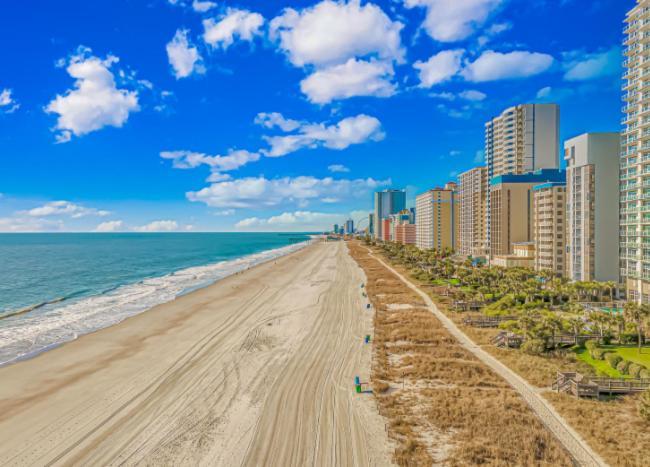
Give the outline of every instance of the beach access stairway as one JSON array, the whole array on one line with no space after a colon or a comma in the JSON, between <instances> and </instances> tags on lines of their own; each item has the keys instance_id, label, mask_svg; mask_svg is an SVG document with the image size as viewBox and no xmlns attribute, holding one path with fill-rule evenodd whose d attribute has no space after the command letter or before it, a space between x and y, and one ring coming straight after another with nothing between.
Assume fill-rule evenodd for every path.
<instances>
[{"instance_id":1,"label":"beach access stairway","mask_svg":"<svg viewBox=\"0 0 650 467\"><path fill-rule=\"evenodd\" d=\"M524 337L510 332L502 331L493 338L492 342L495 346L503 348L519 348L524 341Z\"/></svg>"},{"instance_id":2,"label":"beach access stairway","mask_svg":"<svg viewBox=\"0 0 650 467\"><path fill-rule=\"evenodd\" d=\"M552 385L552 389L559 393L563 392L578 397L599 398L606 395L622 395L638 393L650 389L650 379L621 379L590 376L586 376L576 372L558 372L556 379Z\"/></svg>"}]
</instances>

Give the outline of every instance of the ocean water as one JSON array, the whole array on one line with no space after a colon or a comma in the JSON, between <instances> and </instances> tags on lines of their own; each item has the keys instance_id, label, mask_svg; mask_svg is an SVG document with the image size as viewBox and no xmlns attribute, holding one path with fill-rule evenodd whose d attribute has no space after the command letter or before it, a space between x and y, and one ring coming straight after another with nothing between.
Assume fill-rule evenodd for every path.
<instances>
[{"instance_id":1,"label":"ocean water","mask_svg":"<svg viewBox=\"0 0 650 467\"><path fill-rule=\"evenodd\" d=\"M256 233L190 233L130 234L0 234L0 365L27 358L85 334L117 323L131 316L254 265L280 256L305 246L310 238L308 234Z\"/></svg>"}]
</instances>

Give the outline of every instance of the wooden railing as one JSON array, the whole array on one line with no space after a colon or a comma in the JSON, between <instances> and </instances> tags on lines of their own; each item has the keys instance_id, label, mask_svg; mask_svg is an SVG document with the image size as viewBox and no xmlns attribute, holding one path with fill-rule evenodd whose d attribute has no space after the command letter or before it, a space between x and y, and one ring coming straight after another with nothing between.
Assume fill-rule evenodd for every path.
<instances>
[{"instance_id":1,"label":"wooden railing","mask_svg":"<svg viewBox=\"0 0 650 467\"><path fill-rule=\"evenodd\" d=\"M498 327L502 323L508 321L515 320L517 317L509 316L499 316L495 317L481 316L476 317L468 317L463 320L463 324L475 327L484 328L494 328Z\"/></svg>"},{"instance_id":2,"label":"wooden railing","mask_svg":"<svg viewBox=\"0 0 650 467\"><path fill-rule=\"evenodd\" d=\"M619 379L587 376L574 372L558 372L555 382L552 385L552 389L558 392L563 392L568 393L577 397L591 397L598 398L602 395L611 394L630 394L644 391L650 389L650 379Z\"/></svg>"}]
</instances>

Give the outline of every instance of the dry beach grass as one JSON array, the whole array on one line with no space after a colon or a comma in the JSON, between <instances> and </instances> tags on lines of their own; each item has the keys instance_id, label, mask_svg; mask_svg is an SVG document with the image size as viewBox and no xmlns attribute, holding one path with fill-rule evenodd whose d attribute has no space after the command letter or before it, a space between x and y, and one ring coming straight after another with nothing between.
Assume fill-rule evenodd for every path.
<instances>
[{"instance_id":1,"label":"dry beach grass","mask_svg":"<svg viewBox=\"0 0 650 467\"><path fill-rule=\"evenodd\" d=\"M364 270L368 279L367 291L376 311L372 379L375 390L384 392L378 395L380 413L389 420L389 436L396 441L395 462L403 466L440 464L451 465L571 465L571 459L559 443L541 423L513 389L459 344L430 312L423 308L424 303L394 275L368 254L364 247L353 243L350 247L351 253ZM394 303L409 304L411 308L387 306Z\"/></svg>"},{"instance_id":2,"label":"dry beach grass","mask_svg":"<svg viewBox=\"0 0 650 467\"><path fill-rule=\"evenodd\" d=\"M544 356L529 355L521 351L496 348L490 341L499 330L474 328L463 324L463 319L473 313L456 313L450 310L450 298L437 295L402 266L394 265L397 270L409 277L427 293L441 310L451 319L470 337L485 350L539 389L558 411L589 444L598 453L612 466L639 467L650 465L650 424L640 418L637 408L637 397L633 396L622 397L611 401L596 401L576 398L565 394L552 393L549 389L558 371L577 371L585 374L594 371L586 364L576 359L571 351L560 352Z\"/></svg>"}]
</instances>

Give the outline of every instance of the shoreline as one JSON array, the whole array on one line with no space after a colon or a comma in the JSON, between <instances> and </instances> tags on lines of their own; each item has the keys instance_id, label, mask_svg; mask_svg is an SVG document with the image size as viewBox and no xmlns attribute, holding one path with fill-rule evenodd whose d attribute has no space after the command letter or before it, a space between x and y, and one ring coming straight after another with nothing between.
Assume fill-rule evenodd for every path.
<instances>
[{"instance_id":1,"label":"shoreline","mask_svg":"<svg viewBox=\"0 0 650 467\"><path fill-rule=\"evenodd\" d=\"M355 374L367 381L370 371L371 346L364 345L361 337L372 331L371 313L367 313L359 285L365 278L349 256L345 244L319 242L282 257L256 266L112 326L87 335L31 359L0 368L0 417L0 465L126 464L189 465L259 465L259 459L272 459L278 465L288 465L298 456L300 466L317 459L324 465L390 465L383 419L378 414L372 398L355 394L353 384Z\"/></svg>"},{"instance_id":2,"label":"shoreline","mask_svg":"<svg viewBox=\"0 0 650 467\"><path fill-rule=\"evenodd\" d=\"M225 265L232 266L232 270L223 275L219 275L188 286L178 291L173 297L151 304L126 303L136 307L136 311L128 313L124 316L118 316L114 321L109 314L108 320L95 328L80 332L57 341L46 343L41 347L27 352L4 361L0 361L0 368L8 366L35 358L42 354L77 340L85 336L117 325L129 319L152 310L160 305L172 302L182 297L211 286L227 278L263 264L295 253L314 244L316 240L312 237L310 239L296 243L260 251L242 256L216 262L176 270L160 276L146 277L135 282L118 285L96 294L86 296L63 306L77 306L94 299L109 297L111 293L131 287L143 286L148 281L161 280L165 278L182 276L184 271L191 271L210 268L218 268ZM14 311L0 317L0 324L3 320L22 319L27 315L50 305L60 305L49 312L56 312L62 308L61 303L67 302L67 298L58 298L47 301ZM253 261L248 265L238 265L238 262ZM259 261L254 258L264 256ZM161 293L165 290L161 289Z\"/></svg>"}]
</instances>

